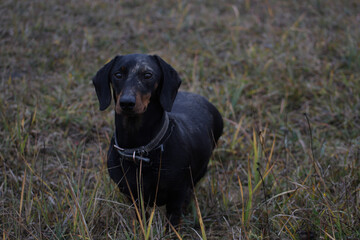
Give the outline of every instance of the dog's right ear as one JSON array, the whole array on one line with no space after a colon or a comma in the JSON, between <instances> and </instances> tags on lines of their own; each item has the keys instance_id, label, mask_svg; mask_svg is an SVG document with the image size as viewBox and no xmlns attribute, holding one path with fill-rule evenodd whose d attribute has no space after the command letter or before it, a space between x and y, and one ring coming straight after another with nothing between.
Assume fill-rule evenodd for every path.
<instances>
[{"instance_id":1,"label":"dog's right ear","mask_svg":"<svg viewBox=\"0 0 360 240\"><path fill-rule=\"evenodd\" d=\"M95 77L92 78L93 82L100 105L100 110L102 111L104 110L110 105L111 101L110 79L110 78L109 74L113 66L119 56L116 56L116 57L107 63L96 73Z\"/></svg>"}]
</instances>

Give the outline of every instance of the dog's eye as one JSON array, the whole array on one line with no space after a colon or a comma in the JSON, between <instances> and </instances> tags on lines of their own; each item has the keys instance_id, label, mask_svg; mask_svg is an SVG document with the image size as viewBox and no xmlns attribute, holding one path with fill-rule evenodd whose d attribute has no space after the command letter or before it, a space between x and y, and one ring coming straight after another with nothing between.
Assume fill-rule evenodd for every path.
<instances>
[{"instance_id":1,"label":"dog's eye","mask_svg":"<svg viewBox=\"0 0 360 240\"><path fill-rule=\"evenodd\" d=\"M150 73L145 73L144 76L145 79L150 79L152 76L152 74Z\"/></svg>"},{"instance_id":2,"label":"dog's eye","mask_svg":"<svg viewBox=\"0 0 360 240\"><path fill-rule=\"evenodd\" d=\"M119 72L117 72L114 74L115 78L120 79L121 79L123 75Z\"/></svg>"}]
</instances>

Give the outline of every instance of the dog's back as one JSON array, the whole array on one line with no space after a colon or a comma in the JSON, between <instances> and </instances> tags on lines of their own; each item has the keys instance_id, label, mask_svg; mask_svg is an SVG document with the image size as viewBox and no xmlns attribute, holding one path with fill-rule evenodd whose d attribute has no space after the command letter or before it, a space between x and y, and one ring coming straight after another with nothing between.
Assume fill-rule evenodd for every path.
<instances>
[{"instance_id":1,"label":"dog's back","mask_svg":"<svg viewBox=\"0 0 360 240\"><path fill-rule=\"evenodd\" d=\"M188 92L179 92L174 102L173 109L169 114L179 119L183 120L184 127L187 126L189 131L211 131L212 135L212 140L213 148L221 135L223 128L223 121L221 116L218 110L207 100L203 96L196 94Z\"/></svg>"},{"instance_id":2,"label":"dog's back","mask_svg":"<svg viewBox=\"0 0 360 240\"><path fill-rule=\"evenodd\" d=\"M194 174L193 179L193 184L196 184L205 173L207 168L208 161L217 142L222 133L223 127L223 121L221 115L215 107L203 97L194 93L184 92L179 92L175 100L172 111L169 114L170 118L173 118L178 126L181 135L181 139L185 139L185 146L179 146L179 148L192 148L188 151L193 155L190 159L195 160L190 162L191 169Z\"/></svg>"}]
</instances>

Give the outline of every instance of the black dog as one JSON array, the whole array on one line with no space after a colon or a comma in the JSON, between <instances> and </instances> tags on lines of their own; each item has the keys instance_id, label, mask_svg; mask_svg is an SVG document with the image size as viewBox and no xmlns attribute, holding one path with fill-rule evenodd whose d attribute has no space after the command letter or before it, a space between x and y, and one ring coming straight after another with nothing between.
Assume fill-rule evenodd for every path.
<instances>
[{"instance_id":1,"label":"black dog","mask_svg":"<svg viewBox=\"0 0 360 240\"><path fill-rule=\"evenodd\" d=\"M155 203L159 206L166 204L167 217L174 226L179 223L183 207L187 204L190 199L193 187L206 173L208 162L217 141L222 133L223 127L222 117L216 108L204 98L196 94L185 92L178 92L181 81L176 71L168 64L158 56L138 54L117 56L99 70L93 80L100 106L100 110L105 110L111 103L111 85L115 104L115 132L108 151L108 170L111 178L119 187L121 192L136 200L140 197L140 191L145 202L151 205Z\"/></svg>"}]
</instances>

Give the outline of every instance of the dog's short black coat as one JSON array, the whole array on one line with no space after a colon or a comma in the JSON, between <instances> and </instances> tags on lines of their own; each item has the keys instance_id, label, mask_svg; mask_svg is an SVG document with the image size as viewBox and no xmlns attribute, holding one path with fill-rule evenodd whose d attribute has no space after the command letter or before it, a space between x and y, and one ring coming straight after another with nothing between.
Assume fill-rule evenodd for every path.
<instances>
[{"instance_id":1,"label":"dog's short black coat","mask_svg":"<svg viewBox=\"0 0 360 240\"><path fill-rule=\"evenodd\" d=\"M217 141L222 133L223 127L223 120L217 109L202 96L187 92L178 92L181 81L176 71L157 55L132 54L121 56L117 56L99 70L93 80L100 106L100 110L105 110L111 103L111 86L115 103L115 132L108 151L108 169L111 179L118 185L120 190L130 198L131 193L136 201L141 188L143 199L151 206L155 201L158 206L166 205L167 217L173 225L178 225L184 206L189 202L193 187L206 173L208 162ZM165 120L165 111L168 116L169 123L165 133L156 147L148 153L143 153L150 161L146 162L129 157L125 157L114 148L116 137L118 146L122 148L131 149L146 145L153 139L163 127Z\"/></svg>"}]
</instances>

